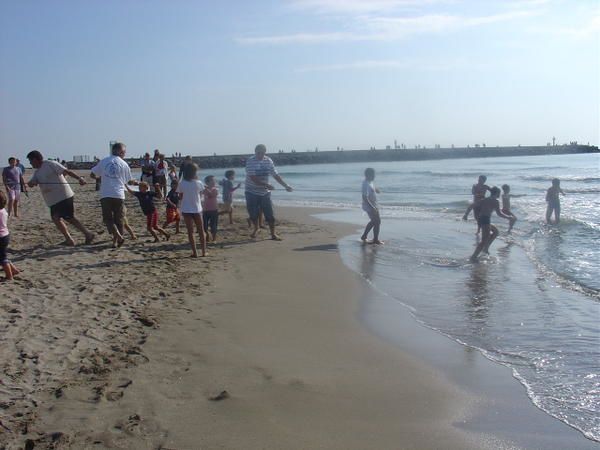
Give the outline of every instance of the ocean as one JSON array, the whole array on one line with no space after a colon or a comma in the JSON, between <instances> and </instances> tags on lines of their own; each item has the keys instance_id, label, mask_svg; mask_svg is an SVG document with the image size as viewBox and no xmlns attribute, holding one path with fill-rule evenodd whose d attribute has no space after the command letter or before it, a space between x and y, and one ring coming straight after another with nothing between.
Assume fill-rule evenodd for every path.
<instances>
[{"instance_id":1,"label":"ocean","mask_svg":"<svg viewBox=\"0 0 600 450\"><path fill-rule=\"evenodd\" d=\"M291 194L277 188L272 194L275 204L333 208L337 212L322 214L322 218L356 224L358 232L341 240L339 247L343 261L377 290L406 307L416 320L461 344L478 350L489 359L512 369L513 374L525 387L532 402L547 413L579 430L589 439L600 440L600 155L596 154L511 157L427 161L288 166L277 168L284 179L296 189ZM468 259L476 244L476 225L471 216L466 223L461 218L471 199L470 189L480 174L486 174L488 186L511 185L511 194L522 195L510 201L518 220L512 233L507 235L507 221L494 215L492 221L501 231L488 256L472 264ZM358 238L368 218L360 209L363 172L368 165L376 170L375 185L382 191L378 198L382 217L381 238L386 242L384 246L362 245ZM545 225L545 192L555 177L560 179L563 190L561 224Z\"/></svg>"}]
</instances>

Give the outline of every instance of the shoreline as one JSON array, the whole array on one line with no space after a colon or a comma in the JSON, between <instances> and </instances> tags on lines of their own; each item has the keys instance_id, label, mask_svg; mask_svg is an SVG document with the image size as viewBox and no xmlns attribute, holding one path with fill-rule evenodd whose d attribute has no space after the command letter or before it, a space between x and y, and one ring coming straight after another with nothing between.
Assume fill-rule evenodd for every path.
<instances>
[{"instance_id":1,"label":"shoreline","mask_svg":"<svg viewBox=\"0 0 600 450\"><path fill-rule=\"evenodd\" d=\"M174 265L182 272L172 277L165 275L165 290L154 293L135 307L125 326L136 328L129 336L132 341L120 366L111 359L104 368L101 355L87 355L89 377L38 392L35 420L22 439L30 439L38 445L51 444L59 448L142 448L159 445L163 448L192 448L198 446L234 448L394 448L400 441L405 448L431 448L443 441L446 448L510 448L510 439L497 439L498 426L494 421L482 424L468 419L486 403L484 392L470 392L434 365L414 348L414 336L399 343L360 325L363 301L377 297L361 278L342 263L337 248L338 240L354 231L355 226L327 222L311 217L307 208L277 208L282 220L283 243L246 240L244 227L234 227L208 259L197 262L183 257L188 249L180 242L158 250L152 245L130 248L145 257L158 253L151 263L162 267L149 274L150 280L168 271L169 257L163 253L177 250ZM86 263L90 270L137 265L146 268L146 260L114 252L110 263ZM434 343L433 349L459 347L438 333L416 341L420 344ZM40 289L40 295L59 286L20 282L28 289ZM400 314L408 329L421 326L405 311ZM311 280L312 287L288 273L289 267ZM523 392L518 392L540 415L566 426L534 407ZM113 317L100 318L103 327L110 327ZM463 367L455 366L456 376L464 379ZM493 363L478 354L477 358L492 367ZM92 331L86 333L98 340L105 339ZM101 291L91 301L106 299ZM134 300L140 292L126 292ZM435 332L424 328L417 335ZM102 276L92 281L102 286ZM136 215L130 207L130 222ZM84 268L78 260L72 267ZM228 393L218 402L221 391ZM200 268L202 278L194 278Z\"/></svg>"}]
</instances>

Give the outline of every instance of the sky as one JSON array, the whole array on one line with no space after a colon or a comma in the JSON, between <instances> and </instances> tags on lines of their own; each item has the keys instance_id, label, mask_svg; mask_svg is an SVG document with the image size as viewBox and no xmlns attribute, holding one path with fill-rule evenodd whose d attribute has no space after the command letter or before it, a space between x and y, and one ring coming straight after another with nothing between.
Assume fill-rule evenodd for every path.
<instances>
[{"instance_id":1,"label":"sky","mask_svg":"<svg viewBox=\"0 0 600 450\"><path fill-rule=\"evenodd\" d=\"M11 154L23 159L29 150L38 149L47 156L69 160L75 155L107 155L110 140L125 141L130 157L158 148L168 155L177 152L194 155L251 153L255 145L263 142L270 151L352 149L404 145L544 145L555 137L558 142L600 143L600 0L288 0L242 1L124 0L54 1L0 0L0 166Z\"/></svg>"}]
</instances>

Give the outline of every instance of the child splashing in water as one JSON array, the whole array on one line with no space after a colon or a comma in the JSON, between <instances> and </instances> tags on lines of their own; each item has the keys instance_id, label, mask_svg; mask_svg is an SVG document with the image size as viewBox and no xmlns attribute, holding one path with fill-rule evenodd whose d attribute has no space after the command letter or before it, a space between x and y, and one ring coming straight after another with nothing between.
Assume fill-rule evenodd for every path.
<instances>
[{"instance_id":1,"label":"child splashing in water","mask_svg":"<svg viewBox=\"0 0 600 450\"><path fill-rule=\"evenodd\" d=\"M495 211L497 215L506 219L510 220L512 217L501 212L498 198L500 194L500 189L494 186L490 191L490 196L482 200L479 204L480 208L478 218L478 224L481 228L481 239L470 259L471 262L476 262L478 257L481 252L488 253L491 245L498 235L498 230L495 226L491 224L491 214Z\"/></svg>"},{"instance_id":2,"label":"child splashing in water","mask_svg":"<svg viewBox=\"0 0 600 450\"><path fill-rule=\"evenodd\" d=\"M561 210L559 194L565 195L565 194L560 187L560 181L557 177L552 180L552 186L547 190L546 199L547 204L546 217L546 221L549 225L552 223L551 219L552 213L554 213L555 219L554 223L557 224L560 222L560 212Z\"/></svg>"},{"instance_id":3,"label":"child splashing in water","mask_svg":"<svg viewBox=\"0 0 600 450\"><path fill-rule=\"evenodd\" d=\"M375 171L371 168L367 168L364 173L365 174L365 178L362 184L362 208L368 215L370 220L366 226L361 238L363 242L367 242L367 237L370 231L373 230L373 240L371 243L379 245L384 244L379 239L380 225L381 221L376 196L380 191L374 187Z\"/></svg>"},{"instance_id":4,"label":"child splashing in water","mask_svg":"<svg viewBox=\"0 0 600 450\"><path fill-rule=\"evenodd\" d=\"M510 198L515 197L521 197L521 195L515 195L510 193L510 187L507 183L502 186L503 195L502 193L502 207L501 212L508 216L510 216L509 223L508 233L510 233L513 227L517 220L517 217L512 213L511 209Z\"/></svg>"}]
</instances>

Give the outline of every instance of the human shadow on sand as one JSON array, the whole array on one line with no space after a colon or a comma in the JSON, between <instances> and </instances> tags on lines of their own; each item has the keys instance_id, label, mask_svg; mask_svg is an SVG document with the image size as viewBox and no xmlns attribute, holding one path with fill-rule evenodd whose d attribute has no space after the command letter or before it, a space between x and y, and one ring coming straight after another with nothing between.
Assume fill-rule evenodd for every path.
<instances>
[{"instance_id":1,"label":"human shadow on sand","mask_svg":"<svg viewBox=\"0 0 600 450\"><path fill-rule=\"evenodd\" d=\"M338 245L336 244L321 244L319 245L306 246L304 247L294 249L294 251L337 251L338 249Z\"/></svg>"}]
</instances>

